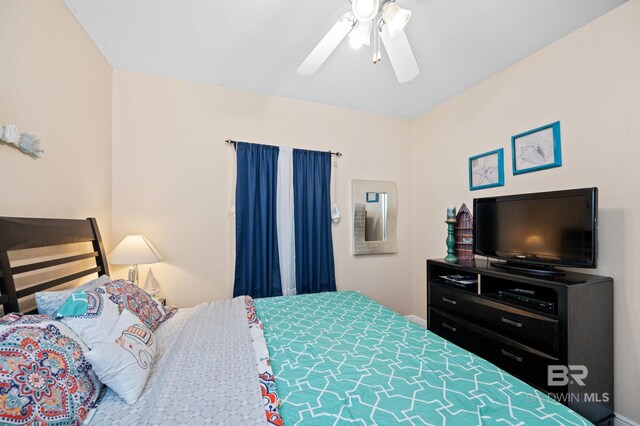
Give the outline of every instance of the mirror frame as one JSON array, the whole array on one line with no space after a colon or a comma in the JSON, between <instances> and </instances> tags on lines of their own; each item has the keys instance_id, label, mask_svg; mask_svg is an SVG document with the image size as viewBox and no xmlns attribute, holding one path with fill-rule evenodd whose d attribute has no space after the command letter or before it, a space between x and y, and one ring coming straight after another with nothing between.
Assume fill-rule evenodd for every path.
<instances>
[{"instance_id":1,"label":"mirror frame","mask_svg":"<svg viewBox=\"0 0 640 426\"><path fill-rule=\"evenodd\" d=\"M352 215L353 233L352 254L357 255L398 253L397 238L397 208L398 202L397 187L394 181L355 180L352 180ZM365 201L367 192L387 193L387 223L386 240L382 241L365 241L365 224L363 212L367 210Z\"/></svg>"}]
</instances>

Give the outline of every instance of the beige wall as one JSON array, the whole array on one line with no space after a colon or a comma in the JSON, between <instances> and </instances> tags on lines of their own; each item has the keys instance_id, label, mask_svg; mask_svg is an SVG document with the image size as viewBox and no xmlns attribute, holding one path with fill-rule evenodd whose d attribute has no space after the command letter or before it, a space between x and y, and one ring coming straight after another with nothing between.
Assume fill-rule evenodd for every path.
<instances>
[{"instance_id":1,"label":"beige wall","mask_svg":"<svg viewBox=\"0 0 640 426\"><path fill-rule=\"evenodd\" d=\"M113 159L113 207L114 243L129 233L144 233L167 259L152 268L169 302L185 307L205 301L231 297L234 267L234 225L229 213L232 201L234 150L223 141L228 138L283 146L344 152L344 156L338 160L337 186L338 202L344 219L333 228L337 281L339 290L357 290L402 313L409 314L411 309L411 186L409 125L407 121L310 103L114 70ZM350 185L351 179L397 180L399 196L399 253L393 255L351 256Z\"/></svg>"},{"instance_id":2,"label":"beige wall","mask_svg":"<svg viewBox=\"0 0 640 426\"><path fill-rule=\"evenodd\" d=\"M414 313L424 317L426 313L425 259L444 256L446 231L443 221L447 205L469 204L476 197L592 186L600 187L599 268L593 272L615 278L615 372L616 412L640 422L640 407L637 403L640 392L640 290L638 258L640 251L640 172L638 168L640 153L640 0L634 0L429 112L413 122L413 183L414 223ZM517 176L511 173L510 136L557 120L561 120L563 167ZM505 187L472 192L468 190L467 157L501 147L505 148Z\"/></svg>"},{"instance_id":3,"label":"beige wall","mask_svg":"<svg viewBox=\"0 0 640 426\"><path fill-rule=\"evenodd\" d=\"M45 152L40 159L33 159L10 146L0 142L0 216L16 216L82 218L90 216L97 216L105 241L110 242L111 230L111 98L112 69L62 2L57 0L0 0L0 53L0 124L16 124L19 129L40 136Z\"/></svg>"}]
</instances>

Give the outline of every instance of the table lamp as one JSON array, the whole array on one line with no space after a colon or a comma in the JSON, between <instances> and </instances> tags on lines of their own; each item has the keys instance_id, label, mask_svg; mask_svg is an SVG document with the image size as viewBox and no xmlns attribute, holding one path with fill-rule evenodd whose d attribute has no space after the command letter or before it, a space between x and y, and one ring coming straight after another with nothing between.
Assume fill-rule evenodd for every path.
<instances>
[{"instance_id":1,"label":"table lamp","mask_svg":"<svg viewBox=\"0 0 640 426\"><path fill-rule=\"evenodd\" d=\"M138 264L150 264L162 261L163 257L151 243L142 235L128 235L113 249L109 256L110 264L121 265L130 265L128 276L128 280L138 285Z\"/></svg>"}]
</instances>

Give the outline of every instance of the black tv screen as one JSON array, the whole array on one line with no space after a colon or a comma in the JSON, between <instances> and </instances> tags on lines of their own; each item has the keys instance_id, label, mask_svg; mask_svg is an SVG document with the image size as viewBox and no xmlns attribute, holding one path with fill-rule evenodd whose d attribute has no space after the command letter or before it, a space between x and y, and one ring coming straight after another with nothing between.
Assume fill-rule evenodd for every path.
<instances>
[{"instance_id":1,"label":"black tv screen","mask_svg":"<svg viewBox=\"0 0 640 426\"><path fill-rule=\"evenodd\" d=\"M597 260L597 187L580 189L474 199L474 253L485 256L501 258L511 261L553 266L558 265L576 267L595 268Z\"/></svg>"}]
</instances>

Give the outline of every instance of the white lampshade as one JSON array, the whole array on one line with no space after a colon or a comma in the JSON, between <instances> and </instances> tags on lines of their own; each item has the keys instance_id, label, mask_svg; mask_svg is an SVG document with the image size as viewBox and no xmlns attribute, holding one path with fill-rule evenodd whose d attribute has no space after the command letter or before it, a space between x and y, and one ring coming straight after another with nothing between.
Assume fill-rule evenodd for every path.
<instances>
[{"instance_id":1,"label":"white lampshade","mask_svg":"<svg viewBox=\"0 0 640 426\"><path fill-rule=\"evenodd\" d=\"M117 265L127 265L150 264L159 262L164 260L163 256L156 249L143 235L128 235L117 245L109 255L110 263Z\"/></svg>"},{"instance_id":2,"label":"white lampshade","mask_svg":"<svg viewBox=\"0 0 640 426\"><path fill-rule=\"evenodd\" d=\"M391 37L394 37L402 31L410 19L411 15L411 11L401 8L394 2L389 2L384 5L382 13L383 20L387 27L389 33Z\"/></svg>"}]
</instances>

